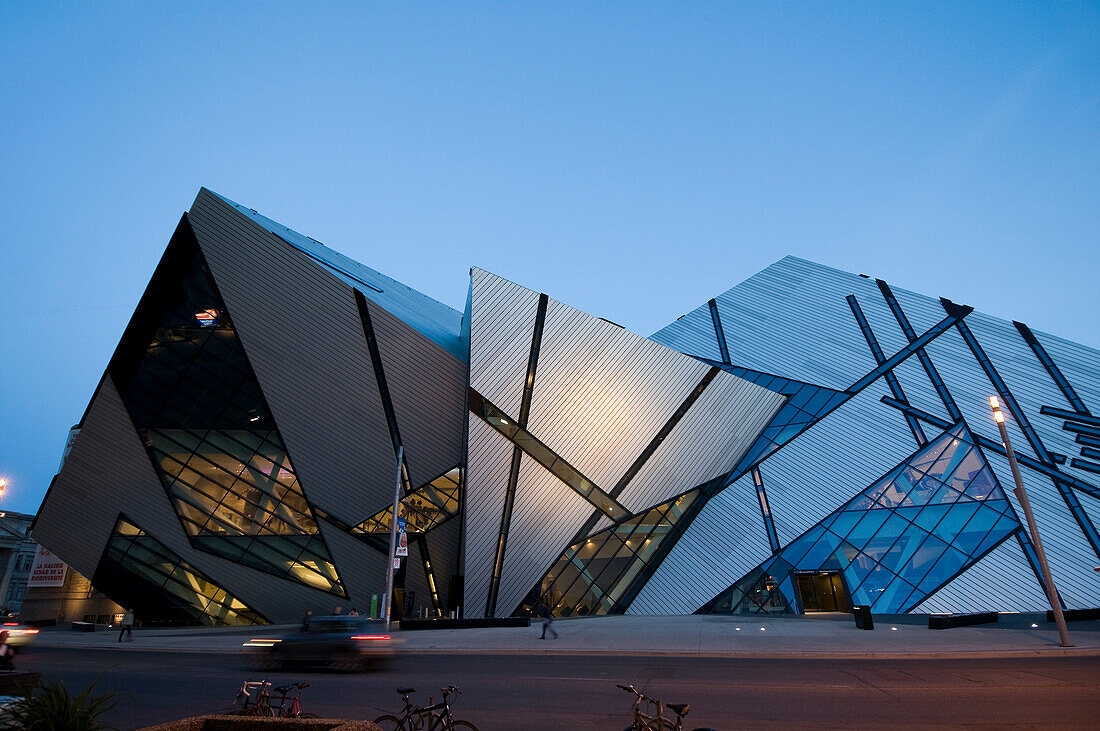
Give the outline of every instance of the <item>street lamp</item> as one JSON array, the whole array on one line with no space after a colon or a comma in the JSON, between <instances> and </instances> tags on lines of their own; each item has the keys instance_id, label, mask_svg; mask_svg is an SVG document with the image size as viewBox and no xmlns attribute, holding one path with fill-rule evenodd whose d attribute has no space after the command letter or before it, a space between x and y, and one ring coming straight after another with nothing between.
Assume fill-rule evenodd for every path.
<instances>
[{"instance_id":1,"label":"street lamp","mask_svg":"<svg viewBox=\"0 0 1100 731\"><path fill-rule=\"evenodd\" d=\"M999 399L995 395L989 399L1016 485L1014 492L1024 511L1032 541L1039 561L1048 599L1051 605L1058 628L1061 647L1073 647L1070 641L1058 594L1051 576L1037 527L1014 452L1011 446L1005 423L1005 417L1000 408Z\"/></svg>"}]
</instances>

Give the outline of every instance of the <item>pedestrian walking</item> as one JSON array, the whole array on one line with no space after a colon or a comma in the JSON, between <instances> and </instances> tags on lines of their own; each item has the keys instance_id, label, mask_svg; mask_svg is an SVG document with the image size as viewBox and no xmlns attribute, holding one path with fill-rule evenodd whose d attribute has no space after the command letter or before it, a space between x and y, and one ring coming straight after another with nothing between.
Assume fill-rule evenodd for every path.
<instances>
[{"instance_id":1,"label":"pedestrian walking","mask_svg":"<svg viewBox=\"0 0 1100 731\"><path fill-rule=\"evenodd\" d=\"M547 631L553 635L553 639L558 639L558 632L553 628L552 624L554 619L552 610L548 602L544 602L540 604L540 613L542 617L542 636L539 638L545 640Z\"/></svg>"},{"instance_id":2,"label":"pedestrian walking","mask_svg":"<svg viewBox=\"0 0 1100 731\"><path fill-rule=\"evenodd\" d=\"M355 607L352 607L350 611L348 616L359 616L359 613Z\"/></svg>"},{"instance_id":3,"label":"pedestrian walking","mask_svg":"<svg viewBox=\"0 0 1100 731\"><path fill-rule=\"evenodd\" d=\"M118 641L122 642L124 634L127 638L127 641L132 641L132 629L134 622L134 614L132 609L126 609L121 622Z\"/></svg>"},{"instance_id":4,"label":"pedestrian walking","mask_svg":"<svg viewBox=\"0 0 1100 731\"><path fill-rule=\"evenodd\" d=\"M301 622L301 632L308 632L311 624L312 614L312 610L307 610L304 615Z\"/></svg>"},{"instance_id":5,"label":"pedestrian walking","mask_svg":"<svg viewBox=\"0 0 1100 731\"><path fill-rule=\"evenodd\" d=\"M7 642L9 636L9 632L5 630L0 632L0 669L11 671L13 670L13 662L14 652Z\"/></svg>"}]
</instances>

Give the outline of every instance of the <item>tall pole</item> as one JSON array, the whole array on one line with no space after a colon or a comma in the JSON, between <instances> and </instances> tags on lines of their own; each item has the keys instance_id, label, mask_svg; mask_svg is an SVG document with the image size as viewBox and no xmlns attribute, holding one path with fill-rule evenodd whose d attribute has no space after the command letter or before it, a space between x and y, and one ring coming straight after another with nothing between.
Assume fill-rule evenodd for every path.
<instances>
[{"instance_id":1,"label":"tall pole","mask_svg":"<svg viewBox=\"0 0 1100 731\"><path fill-rule=\"evenodd\" d=\"M403 446L399 446L397 453L397 464L394 495L392 507L389 553L389 560L387 565L386 592L384 599L383 613L386 623L386 629L388 633L390 629L392 610L392 601L394 577L394 567L397 537L399 503L402 483Z\"/></svg>"},{"instance_id":2,"label":"tall pole","mask_svg":"<svg viewBox=\"0 0 1100 731\"><path fill-rule=\"evenodd\" d=\"M1016 486L1014 492L1024 511L1033 545L1039 562L1048 598L1057 624L1061 647L1072 647L1059 597L1052 578L1034 517L1014 452L1011 446L1005 423L1005 419L997 397L990 397L990 403L1006 452Z\"/></svg>"}]
</instances>

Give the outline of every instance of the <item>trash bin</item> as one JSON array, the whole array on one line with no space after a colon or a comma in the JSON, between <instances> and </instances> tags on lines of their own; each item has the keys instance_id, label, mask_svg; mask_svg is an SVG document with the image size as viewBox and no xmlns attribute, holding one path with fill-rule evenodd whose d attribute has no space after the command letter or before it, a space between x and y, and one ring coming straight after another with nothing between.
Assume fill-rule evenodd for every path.
<instances>
[{"instance_id":1,"label":"trash bin","mask_svg":"<svg viewBox=\"0 0 1100 731\"><path fill-rule=\"evenodd\" d=\"M865 630L874 630L874 625L870 607L866 605L853 606L853 612L855 621L857 628Z\"/></svg>"}]
</instances>

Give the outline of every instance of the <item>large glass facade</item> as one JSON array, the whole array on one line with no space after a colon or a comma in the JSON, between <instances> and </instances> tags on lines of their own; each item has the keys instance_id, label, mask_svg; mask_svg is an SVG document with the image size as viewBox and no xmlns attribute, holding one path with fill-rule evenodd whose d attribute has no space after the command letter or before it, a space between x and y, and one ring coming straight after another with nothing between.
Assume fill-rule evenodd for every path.
<instances>
[{"instance_id":1,"label":"large glass facade","mask_svg":"<svg viewBox=\"0 0 1100 731\"><path fill-rule=\"evenodd\" d=\"M715 598L700 611L741 613L786 612L799 604L790 577L792 571L840 572L853 605L870 605L875 612L902 613L910 610L1020 528L1018 519L970 432L962 423L949 429Z\"/></svg>"},{"instance_id":2,"label":"large glass facade","mask_svg":"<svg viewBox=\"0 0 1100 731\"><path fill-rule=\"evenodd\" d=\"M196 245L190 253L175 251L184 271L162 281L158 299L146 295L142 313L155 327L140 354L137 366L115 368L116 381L128 375L128 382L120 385L123 399L193 547L341 597L346 594L225 306L215 287Z\"/></svg>"},{"instance_id":3,"label":"large glass facade","mask_svg":"<svg viewBox=\"0 0 1100 731\"><path fill-rule=\"evenodd\" d=\"M406 519L407 531L411 534L421 534L426 533L458 513L461 472L461 468L457 466L451 470L418 489L411 492L400 500L400 516ZM368 534L382 534L389 535L391 528L392 506L388 506L352 529L353 533Z\"/></svg>"},{"instance_id":4,"label":"large glass facade","mask_svg":"<svg viewBox=\"0 0 1100 731\"><path fill-rule=\"evenodd\" d=\"M654 567L650 563L660 553L664 543L678 533L676 529L700 495L700 491L693 491L642 513L622 523L590 536L570 546L561 556L520 608L521 613L533 610L540 605L549 606L556 616L620 614L625 608L624 599L633 597L639 584L648 578Z\"/></svg>"},{"instance_id":5,"label":"large glass facade","mask_svg":"<svg viewBox=\"0 0 1100 731\"><path fill-rule=\"evenodd\" d=\"M146 624L223 625L248 625L266 623L265 618L217 585L157 540L126 519L120 517L108 542L106 550L93 579L94 585L114 600L135 609Z\"/></svg>"}]
</instances>

